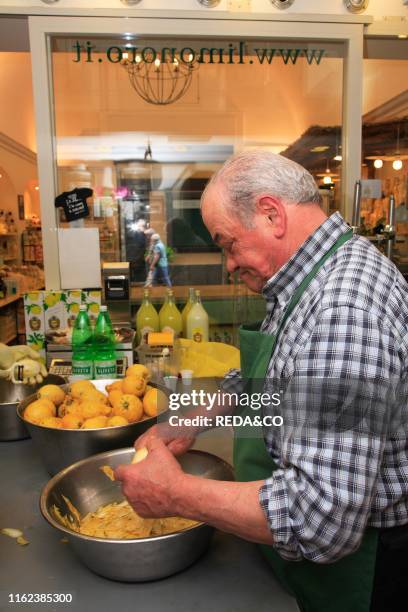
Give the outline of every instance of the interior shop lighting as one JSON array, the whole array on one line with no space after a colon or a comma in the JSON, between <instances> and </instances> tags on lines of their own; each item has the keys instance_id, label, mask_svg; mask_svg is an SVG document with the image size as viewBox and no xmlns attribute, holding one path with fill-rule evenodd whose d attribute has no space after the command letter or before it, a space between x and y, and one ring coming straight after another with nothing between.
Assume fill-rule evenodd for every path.
<instances>
[{"instance_id":1,"label":"interior shop lighting","mask_svg":"<svg viewBox=\"0 0 408 612\"><path fill-rule=\"evenodd\" d=\"M403 164L401 159L400 158L400 127L398 124L397 131L396 152L396 154L397 158L393 161L392 165L394 170L398 171L402 169Z\"/></svg>"},{"instance_id":2,"label":"interior shop lighting","mask_svg":"<svg viewBox=\"0 0 408 612\"><path fill-rule=\"evenodd\" d=\"M333 159L338 162L342 161L342 156L340 152L341 145L339 145L337 131L336 133L336 153Z\"/></svg>"},{"instance_id":3,"label":"interior shop lighting","mask_svg":"<svg viewBox=\"0 0 408 612\"><path fill-rule=\"evenodd\" d=\"M381 159L375 159L374 162L374 167L378 169L382 168L383 166L383 160Z\"/></svg>"},{"instance_id":4,"label":"interior shop lighting","mask_svg":"<svg viewBox=\"0 0 408 612\"><path fill-rule=\"evenodd\" d=\"M131 55L130 51L125 50L122 54L121 64L128 74L129 79L132 86L142 99L151 104L158 105L165 105L173 103L180 99L187 91L191 85L193 72L199 68L199 63L195 59L194 54L170 57L165 53L161 55L152 49L150 53Z\"/></svg>"}]
</instances>

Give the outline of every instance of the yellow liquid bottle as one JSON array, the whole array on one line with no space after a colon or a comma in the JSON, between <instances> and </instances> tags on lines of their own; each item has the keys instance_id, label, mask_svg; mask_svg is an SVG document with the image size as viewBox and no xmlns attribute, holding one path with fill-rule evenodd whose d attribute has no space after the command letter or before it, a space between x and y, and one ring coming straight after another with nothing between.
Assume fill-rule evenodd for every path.
<instances>
[{"instance_id":1,"label":"yellow liquid bottle","mask_svg":"<svg viewBox=\"0 0 408 612\"><path fill-rule=\"evenodd\" d=\"M182 332L182 316L175 303L174 298L173 290L168 290L168 292L163 305L159 313L160 331L165 332L172 332L174 336L174 339L178 338Z\"/></svg>"},{"instance_id":2,"label":"yellow liquid bottle","mask_svg":"<svg viewBox=\"0 0 408 612\"><path fill-rule=\"evenodd\" d=\"M189 295L188 300L185 305L182 311L183 334L183 338L187 338L187 318L190 311L195 302L195 297L194 288L189 288Z\"/></svg>"},{"instance_id":3,"label":"yellow liquid bottle","mask_svg":"<svg viewBox=\"0 0 408 612\"><path fill-rule=\"evenodd\" d=\"M155 308L149 300L149 292L145 289L143 301L136 314L136 321L137 339L138 343L147 343L147 335L151 332L159 332L159 316Z\"/></svg>"},{"instance_id":4,"label":"yellow liquid bottle","mask_svg":"<svg viewBox=\"0 0 408 612\"><path fill-rule=\"evenodd\" d=\"M200 290L195 290L195 301L187 317L187 338L197 342L207 342L209 338L209 320L208 315L201 303Z\"/></svg>"}]
</instances>

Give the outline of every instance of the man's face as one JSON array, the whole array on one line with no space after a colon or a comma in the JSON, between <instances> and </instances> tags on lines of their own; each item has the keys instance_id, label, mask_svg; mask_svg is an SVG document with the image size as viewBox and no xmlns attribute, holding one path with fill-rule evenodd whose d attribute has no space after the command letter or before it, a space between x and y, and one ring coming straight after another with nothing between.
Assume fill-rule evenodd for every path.
<instances>
[{"instance_id":1,"label":"man's face","mask_svg":"<svg viewBox=\"0 0 408 612\"><path fill-rule=\"evenodd\" d=\"M255 213L252 220L252 227L249 229L243 226L241 220L231 212L225 192L221 185L217 184L209 188L202 206L202 217L215 243L223 249L226 257L226 265L229 273L237 272L244 283L253 291L260 293L267 280L281 267L274 262L273 249L273 238L268 230L264 216Z\"/></svg>"}]
</instances>

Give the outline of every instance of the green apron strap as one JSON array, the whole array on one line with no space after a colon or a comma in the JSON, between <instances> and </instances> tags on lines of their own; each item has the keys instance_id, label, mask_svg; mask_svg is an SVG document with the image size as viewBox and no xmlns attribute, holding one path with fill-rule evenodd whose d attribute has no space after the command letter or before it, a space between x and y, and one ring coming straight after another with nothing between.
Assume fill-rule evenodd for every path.
<instances>
[{"instance_id":1,"label":"green apron strap","mask_svg":"<svg viewBox=\"0 0 408 612\"><path fill-rule=\"evenodd\" d=\"M336 251L353 236L353 232L351 229L340 236L325 255L314 265L312 269L303 280L294 293L286 309L277 329L275 336L275 346L280 333L284 327L288 319L298 304L303 294L324 264L331 256Z\"/></svg>"}]
</instances>

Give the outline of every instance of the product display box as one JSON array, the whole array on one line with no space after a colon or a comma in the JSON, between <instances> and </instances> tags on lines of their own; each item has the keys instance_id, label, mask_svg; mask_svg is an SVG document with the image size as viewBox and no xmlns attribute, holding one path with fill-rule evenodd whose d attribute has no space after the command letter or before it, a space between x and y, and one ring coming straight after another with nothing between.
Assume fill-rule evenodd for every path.
<instances>
[{"instance_id":1,"label":"product display box","mask_svg":"<svg viewBox=\"0 0 408 612\"><path fill-rule=\"evenodd\" d=\"M92 324L94 325L100 309L102 296L102 290L82 290L82 303L87 305L88 314Z\"/></svg>"},{"instance_id":2,"label":"product display box","mask_svg":"<svg viewBox=\"0 0 408 612\"><path fill-rule=\"evenodd\" d=\"M45 322L44 299L44 292L40 291L34 291L24 294L24 312L25 318L26 340L27 345L39 352L45 361Z\"/></svg>"}]
</instances>

